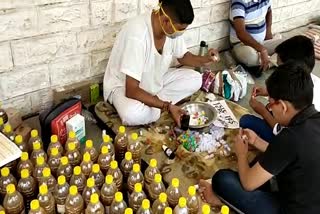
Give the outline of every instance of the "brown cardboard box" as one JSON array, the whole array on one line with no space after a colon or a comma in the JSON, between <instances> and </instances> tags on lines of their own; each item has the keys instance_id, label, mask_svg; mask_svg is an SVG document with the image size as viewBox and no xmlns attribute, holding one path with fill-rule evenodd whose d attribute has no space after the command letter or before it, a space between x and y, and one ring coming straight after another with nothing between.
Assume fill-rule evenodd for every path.
<instances>
[{"instance_id":1,"label":"brown cardboard box","mask_svg":"<svg viewBox=\"0 0 320 214\"><path fill-rule=\"evenodd\" d=\"M22 136L24 141L27 142L29 141L30 137L30 133L32 129L25 123L23 123L15 130L15 134L17 135L21 135Z\"/></svg>"},{"instance_id":2,"label":"brown cardboard box","mask_svg":"<svg viewBox=\"0 0 320 214\"><path fill-rule=\"evenodd\" d=\"M10 125L11 125L12 129L14 130L19 126L22 124L22 116L21 111L20 113L17 109L13 108L9 108L5 110L8 116L8 120Z\"/></svg>"}]
</instances>

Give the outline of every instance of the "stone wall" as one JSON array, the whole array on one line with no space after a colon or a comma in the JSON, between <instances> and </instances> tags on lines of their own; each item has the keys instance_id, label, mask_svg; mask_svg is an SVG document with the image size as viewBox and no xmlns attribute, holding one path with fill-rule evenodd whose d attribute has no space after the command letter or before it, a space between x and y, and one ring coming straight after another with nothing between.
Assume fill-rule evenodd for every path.
<instances>
[{"instance_id":1,"label":"stone wall","mask_svg":"<svg viewBox=\"0 0 320 214\"><path fill-rule=\"evenodd\" d=\"M13 106L21 109L23 113L35 112L50 105L52 98L52 89L59 86L90 79L96 79L101 81L115 37L122 24L129 18L145 12L157 4L158 0L1 0L0 5L0 98L3 102L5 107ZM196 17L194 22L184 36L188 46L194 51L201 40L208 40L210 46L221 50L228 48L228 24L229 0L192 0ZM320 14L320 0L273 0L274 11L273 32L282 32L308 23L310 19Z\"/></svg>"}]
</instances>

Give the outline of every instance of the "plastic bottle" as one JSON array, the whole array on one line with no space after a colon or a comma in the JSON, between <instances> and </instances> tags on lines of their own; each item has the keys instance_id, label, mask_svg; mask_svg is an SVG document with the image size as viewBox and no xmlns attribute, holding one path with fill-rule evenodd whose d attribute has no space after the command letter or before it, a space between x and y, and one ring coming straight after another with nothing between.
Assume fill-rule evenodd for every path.
<instances>
[{"instance_id":1,"label":"plastic bottle","mask_svg":"<svg viewBox=\"0 0 320 214\"><path fill-rule=\"evenodd\" d=\"M175 178L173 178L171 184L168 188L166 192L166 193L168 197L168 202L171 208L178 206L179 199L182 195L179 189L179 179Z\"/></svg>"},{"instance_id":2,"label":"plastic bottle","mask_svg":"<svg viewBox=\"0 0 320 214\"><path fill-rule=\"evenodd\" d=\"M111 156L114 161L115 157L115 148L113 144L112 145L112 140L109 135L103 135L103 138L102 136L103 141L100 146L100 151L101 151L103 146L107 146L108 149Z\"/></svg>"},{"instance_id":3,"label":"plastic bottle","mask_svg":"<svg viewBox=\"0 0 320 214\"><path fill-rule=\"evenodd\" d=\"M138 211L137 214L152 214L152 212L150 208L150 201L148 199L144 199L142 202L142 205Z\"/></svg>"},{"instance_id":4,"label":"plastic bottle","mask_svg":"<svg viewBox=\"0 0 320 214\"><path fill-rule=\"evenodd\" d=\"M121 192L117 192L115 195L115 198L110 207L110 214L124 214L127 207L127 205L125 201L123 200L123 196Z\"/></svg>"},{"instance_id":5,"label":"plastic bottle","mask_svg":"<svg viewBox=\"0 0 320 214\"><path fill-rule=\"evenodd\" d=\"M58 184L57 184L53 193L55 199L56 205L57 214L58 213L65 213L65 209L66 199L69 193L69 185L66 181L66 179L64 175L62 175L58 177Z\"/></svg>"},{"instance_id":6,"label":"plastic bottle","mask_svg":"<svg viewBox=\"0 0 320 214\"><path fill-rule=\"evenodd\" d=\"M225 205L224 204L221 208L220 213L223 214L229 214L229 207Z\"/></svg>"},{"instance_id":7,"label":"plastic bottle","mask_svg":"<svg viewBox=\"0 0 320 214\"><path fill-rule=\"evenodd\" d=\"M132 157L135 163L141 164L142 147L142 145L140 141L138 139L138 134L136 133L132 133L131 137L131 141L130 139L127 150L132 153Z\"/></svg>"},{"instance_id":8,"label":"plastic bottle","mask_svg":"<svg viewBox=\"0 0 320 214\"><path fill-rule=\"evenodd\" d=\"M180 197L177 205L174 209L174 214L188 214L188 211L186 198L182 197Z\"/></svg>"},{"instance_id":9,"label":"plastic bottle","mask_svg":"<svg viewBox=\"0 0 320 214\"><path fill-rule=\"evenodd\" d=\"M46 184L48 188L48 190L52 193L53 193L56 185L57 185L57 181L56 181L55 177L52 176L50 168L46 167L45 167L42 172L42 178L40 178L40 183L39 181L40 186L42 184Z\"/></svg>"},{"instance_id":10,"label":"plastic bottle","mask_svg":"<svg viewBox=\"0 0 320 214\"><path fill-rule=\"evenodd\" d=\"M70 180L70 185L74 185L78 187L78 192L81 194L84 189L86 185L86 179L85 175L81 172L81 168L80 166L76 166L73 170L73 174Z\"/></svg>"},{"instance_id":11,"label":"plastic bottle","mask_svg":"<svg viewBox=\"0 0 320 214\"><path fill-rule=\"evenodd\" d=\"M172 214L173 213L172 208L168 207L166 207L164 211L164 214Z\"/></svg>"},{"instance_id":12,"label":"plastic bottle","mask_svg":"<svg viewBox=\"0 0 320 214\"><path fill-rule=\"evenodd\" d=\"M51 150L48 160L48 164L50 168L53 175L56 176L57 174L57 170L60 164L61 154L61 152L60 154L58 148L54 147L52 147Z\"/></svg>"},{"instance_id":13,"label":"plastic bottle","mask_svg":"<svg viewBox=\"0 0 320 214\"><path fill-rule=\"evenodd\" d=\"M142 187L144 183L144 178L142 172L140 170L140 165L138 164L134 164L133 166L133 170L131 171L127 181L129 193L132 193L134 189L134 185L137 183L141 183Z\"/></svg>"},{"instance_id":14,"label":"plastic bottle","mask_svg":"<svg viewBox=\"0 0 320 214\"><path fill-rule=\"evenodd\" d=\"M0 118L2 118L4 124L7 123L8 119L8 116L4 109L1 108L2 104L2 102L0 102Z\"/></svg>"},{"instance_id":15,"label":"plastic bottle","mask_svg":"<svg viewBox=\"0 0 320 214\"><path fill-rule=\"evenodd\" d=\"M4 167L1 169L0 186L0 192L2 197L4 197L7 192L7 186L10 184L14 184L16 187L17 183L17 182L14 176L10 173L10 169L8 167Z\"/></svg>"},{"instance_id":16,"label":"plastic bottle","mask_svg":"<svg viewBox=\"0 0 320 214\"><path fill-rule=\"evenodd\" d=\"M114 196L115 194L118 190L116 185L113 180L113 178L111 175L107 175L105 179L105 183L103 185L101 189L101 201L104 205L106 207L106 211L110 211L110 206L113 200L114 200Z\"/></svg>"},{"instance_id":17,"label":"plastic bottle","mask_svg":"<svg viewBox=\"0 0 320 214\"><path fill-rule=\"evenodd\" d=\"M3 206L4 206L6 212L10 214L19 214L24 213L24 209L25 210L23 197L16 189L14 184L9 184L6 189L6 194L4 198Z\"/></svg>"},{"instance_id":18,"label":"plastic bottle","mask_svg":"<svg viewBox=\"0 0 320 214\"><path fill-rule=\"evenodd\" d=\"M91 160L94 162L92 163L96 163L96 162L98 158L99 154L95 148L93 146L93 141L91 140L87 140L85 144L85 147L83 151L83 154L87 152L90 154L91 158Z\"/></svg>"},{"instance_id":19,"label":"plastic bottle","mask_svg":"<svg viewBox=\"0 0 320 214\"><path fill-rule=\"evenodd\" d=\"M151 184L154 179L155 174L156 174L160 173L159 169L157 167L157 160L155 159L151 159L149 165L144 174L145 181L145 185L148 186Z\"/></svg>"},{"instance_id":20,"label":"plastic bottle","mask_svg":"<svg viewBox=\"0 0 320 214\"><path fill-rule=\"evenodd\" d=\"M117 161L112 161L110 165L110 167L107 173L107 175L112 175L115 183L116 183L116 185L119 191L122 189L123 177L123 175L121 171L118 167L118 165Z\"/></svg>"},{"instance_id":21,"label":"plastic bottle","mask_svg":"<svg viewBox=\"0 0 320 214\"><path fill-rule=\"evenodd\" d=\"M115 146L115 158L120 164L123 159L127 151L128 141L126 133L126 130L124 126L120 126L119 129L117 136L115 138L115 143L114 148Z\"/></svg>"},{"instance_id":22,"label":"plastic bottle","mask_svg":"<svg viewBox=\"0 0 320 214\"><path fill-rule=\"evenodd\" d=\"M152 208L153 214L163 214L165 210L165 208L169 206L168 202L167 201L167 197L166 192L165 194L164 192L160 194L158 199L154 202Z\"/></svg>"},{"instance_id":23,"label":"plastic bottle","mask_svg":"<svg viewBox=\"0 0 320 214\"><path fill-rule=\"evenodd\" d=\"M72 167L69 162L67 157L65 156L63 156L60 161L60 164L57 170L57 176L63 175L67 178L66 179L68 183L71 177L73 172L72 171Z\"/></svg>"},{"instance_id":24,"label":"plastic bottle","mask_svg":"<svg viewBox=\"0 0 320 214\"><path fill-rule=\"evenodd\" d=\"M39 143L38 141L33 143L33 151L32 151L30 159L35 166L36 164L36 159L41 156L44 157L45 163L47 160L47 155L41 147L40 141Z\"/></svg>"},{"instance_id":25,"label":"plastic bottle","mask_svg":"<svg viewBox=\"0 0 320 214\"><path fill-rule=\"evenodd\" d=\"M67 152L69 143L74 143L77 150L80 151L80 143L77 138L76 135L77 134L73 131L70 131L68 134L68 138L65 144L65 149Z\"/></svg>"},{"instance_id":26,"label":"plastic bottle","mask_svg":"<svg viewBox=\"0 0 320 214\"><path fill-rule=\"evenodd\" d=\"M153 201L157 200L159 196L161 193L166 191L165 187L162 181L162 177L161 174L156 174L153 181L150 186L149 189L149 196L152 201Z\"/></svg>"},{"instance_id":27,"label":"plastic bottle","mask_svg":"<svg viewBox=\"0 0 320 214\"><path fill-rule=\"evenodd\" d=\"M13 142L14 142L15 136L15 135L12 129L11 125L7 124L5 126L4 124L3 134Z\"/></svg>"},{"instance_id":28,"label":"plastic bottle","mask_svg":"<svg viewBox=\"0 0 320 214\"><path fill-rule=\"evenodd\" d=\"M87 184L83 191L82 196L85 202L86 206L88 205L90 201L90 196L94 193L98 193L96 194L100 195L100 191L99 190L95 185L95 180L91 177L87 179Z\"/></svg>"},{"instance_id":29,"label":"plastic bottle","mask_svg":"<svg viewBox=\"0 0 320 214\"><path fill-rule=\"evenodd\" d=\"M98 158L97 162L100 166L101 171L104 173L102 174L106 174L110 166L111 161L114 160L107 146L104 146L101 148L101 152Z\"/></svg>"},{"instance_id":30,"label":"plastic bottle","mask_svg":"<svg viewBox=\"0 0 320 214\"><path fill-rule=\"evenodd\" d=\"M4 122L2 117L0 115L0 132L3 132L4 126Z\"/></svg>"},{"instance_id":31,"label":"plastic bottle","mask_svg":"<svg viewBox=\"0 0 320 214\"><path fill-rule=\"evenodd\" d=\"M125 212L124 214L133 214L133 210L131 208L127 208L126 207Z\"/></svg>"},{"instance_id":32,"label":"plastic bottle","mask_svg":"<svg viewBox=\"0 0 320 214\"><path fill-rule=\"evenodd\" d=\"M39 188L39 192L38 199L40 203L40 206L45 210L47 214L55 214L55 201L53 196L51 192L48 191L48 188L46 184L42 184Z\"/></svg>"},{"instance_id":33,"label":"plastic bottle","mask_svg":"<svg viewBox=\"0 0 320 214\"><path fill-rule=\"evenodd\" d=\"M43 150L43 144L41 139L39 135L37 130L33 129L35 130L32 130L30 134L31 136L28 142L29 153L30 151L31 153L32 148L34 148L34 144L37 142L39 142L41 150L42 148Z\"/></svg>"},{"instance_id":34,"label":"plastic bottle","mask_svg":"<svg viewBox=\"0 0 320 214\"><path fill-rule=\"evenodd\" d=\"M133 168L134 160L133 161L131 152L126 152L125 154L125 158L123 159L121 163L120 168L123 174L124 180L125 181L127 181L128 177L129 177L129 175Z\"/></svg>"},{"instance_id":35,"label":"plastic bottle","mask_svg":"<svg viewBox=\"0 0 320 214\"><path fill-rule=\"evenodd\" d=\"M30 159L29 160L29 156L27 152L22 152L21 155L20 161L18 162L17 167L17 173L20 177L21 176L21 172L23 169L27 169L28 170L30 175L32 175L34 170L34 166Z\"/></svg>"},{"instance_id":36,"label":"plastic bottle","mask_svg":"<svg viewBox=\"0 0 320 214\"><path fill-rule=\"evenodd\" d=\"M136 212L139 210L139 209L141 205L143 200L147 198L146 194L143 192L142 188L142 184L140 183L136 183L134 187L134 191L131 194L129 198L129 207L131 207L135 213Z\"/></svg>"},{"instance_id":37,"label":"plastic bottle","mask_svg":"<svg viewBox=\"0 0 320 214\"><path fill-rule=\"evenodd\" d=\"M36 195L37 189L37 184L35 178L34 178L31 176L30 175L28 169L23 169L21 172L21 178L18 183L17 188L17 190L21 193L24 198L26 205L27 211L30 207L30 204L31 200L35 198L37 194Z\"/></svg>"},{"instance_id":38,"label":"plastic bottle","mask_svg":"<svg viewBox=\"0 0 320 214\"><path fill-rule=\"evenodd\" d=\"M97 193L93 193L95 194L92 194L90 198L90 202L87 207L85 211L85 214L105 214L105 210L103 205L99 200L99 195Z\"/></svg>"},{"instance_id":39,"label":"plastic bottle","mask_svg":"<svg viewBox=\"0 0 320 214\"><path fill-rule=\"evenodd\" d=\"M204 204L202 207L202 211L201 209L202 213L203 214L210 214L211 213L211 209L209 205L208 204Z\"/></svg>"},{"instance_id":40,"label":"plastic bottle","mask_svg":"<svg viewBox=\"0 0 320 214\"><path fill-rule=\"evenodd\" d=\"M88 176L91 177L95 180L95 185L99 188L97 189L101 189L101 188L105 181L105 178L102 172L101 172L99 164L94 164L92 168L92 171L90 175Z\"/></svg>"},{"instance_id":41,"label":"plastic bottle","mask_svg":"<svg viewBox=\"0 0 320 214\"><path fill-rule=\"evenodd\" d=\"M15 143L22 152L27 152L29 151L28 147L28 144L27 143L23 141L23 139L21 135L17 135L16 137L15 135Z\"/></svg>"},{"instance_id":42,"label":"plastic bottle","mask_svg":"<svg viewBox=\"0 0 320 214\"><path fill-rule=\"evenodd\" d=\"M35 169L34 167L33 177L39 182L42 176L42 172L45 167L48 167L47 162L46 164L43 156L39 156L38 158L37 156L36 162Z\"/></svg>"},{"instance_id":43,"label":"plastic bottle","mask_svg":"<svg viewBox=\"0 0 320 214\"><path fill-rule=\"evenodd\" d=\"M200 207L198 199L196 195L196 190L195 186L190 186L188 189L187 208L188 206L189 214L197 214Z\"/></svg>"},{"instance_id":44,"label":"plastic bottle","mask_svg":"<svg viewBox=\"0 0 320 214\"><path fill-rule=\"evenodd\" d=\"M52 148L56 148L58 149L58 153L61 155L63 154L64 150L63 146L61 144L58 140L58 136L56 135L52 135L50 139L51 139L51 141L49 145L48 146L47 151L47 155L50 156L51 154Z\"/></svg>"},{"instance_id":45,"label":"plastic bottle","mask_svg":"<svg viewBox=\"0 0 320 214\"><path fill-rule=\"evenodd\" d=\"M70 164L71 164L72 167L74 167L81 164L81 156L80 151L76 149L76 145L73 143L69 143L68 146L68 150L66 152L65 156L67 156Z\"/></svg>"},{"instance_id":46,"label":"plastic bottle","mask_svg":"<svg viewBox=\"0 0 320 214\"><path fill-rule=\"evenodd\" d=\"M69 191L69 195L68 195L66 200L65 207L66 214L76 214L83 213L84 209L84 201L80 194L78 192L77 187L73 185L73 186L70 187Z\"/></svg>"},{"instance_id":47,"label":"plastic bottle","mask_svg":"<svg viewBox=\"0 0 320 214\"><path fill-rule=\"evenodd\" d=\"M31 206L30 206L31 208L29 212L29 214L46 214L45 210L40 206L40 204L39 200L35 199L31 201Z\"/></svg>"},{"instance_id":48,"label":"plastic bottle","mask_svg":"<svg viewBox=\"0 0 320 214\"><path fill-rule=\"evenodd\" d=\"M91 157L89 153L87 152L85 153L84 153L82 162L80 166L83 174L88 178L92 170L93 162L91 161Z\"/></svg>"}]
</instances>

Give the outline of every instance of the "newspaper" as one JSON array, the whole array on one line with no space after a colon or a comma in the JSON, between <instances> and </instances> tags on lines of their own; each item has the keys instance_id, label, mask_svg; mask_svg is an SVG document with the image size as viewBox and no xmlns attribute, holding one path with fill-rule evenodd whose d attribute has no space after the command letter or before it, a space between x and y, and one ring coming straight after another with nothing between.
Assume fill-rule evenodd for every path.
<instances>
[{"instance_id":1,"label":"newspaper","mask_svg":"<svg viewBox=\"0 0 320 214\"><path fill-rule=\"evenodd\" d=\"M239 127L239 122L236 118L231 110L228 106L225 100L219 100L217 101L208 101L209 104L213 106L216 110L218 115L217 114L217 118L213 123L215 126L220 127L232 129L238 129Z\"/></svg>"},{"instance_id":2,"label":"newspaper","mask_svg":"<svg viewBox=\"0 0 320 214\"><path fill-rule=\"evenodd\" d=\"M0 134L0 167L1 167L19 158L20 158L22 152L21 151L14 143L1 133Z\"/></svg>"}]
</instances>

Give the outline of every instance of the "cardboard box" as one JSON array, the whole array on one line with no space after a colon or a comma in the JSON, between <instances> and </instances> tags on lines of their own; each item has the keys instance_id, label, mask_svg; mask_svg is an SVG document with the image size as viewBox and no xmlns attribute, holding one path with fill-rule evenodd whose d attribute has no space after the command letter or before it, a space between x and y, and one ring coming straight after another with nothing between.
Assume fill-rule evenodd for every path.
<instances>
[{"instance_id":1,"label":"cardboard box","mask_svg":"<svg viewBox=\"0 0 320 214\"><path fill-rule=\"evenodd\" d=\"M76 134L77 139L79 140L81 144L85 143L86 139L85 124L85 119L82 115L78 114L77 114L66 122L67 132L74 131Z\"/></svg>"}]
</instances>

